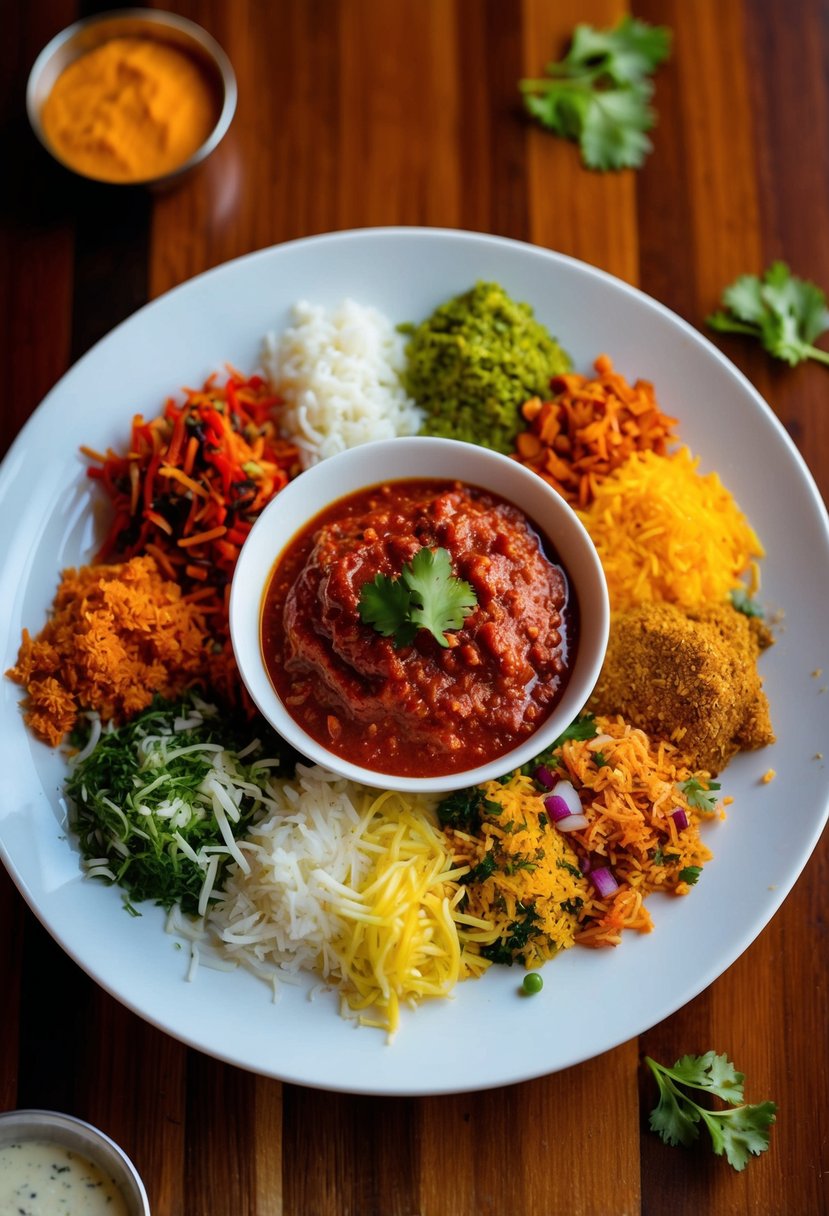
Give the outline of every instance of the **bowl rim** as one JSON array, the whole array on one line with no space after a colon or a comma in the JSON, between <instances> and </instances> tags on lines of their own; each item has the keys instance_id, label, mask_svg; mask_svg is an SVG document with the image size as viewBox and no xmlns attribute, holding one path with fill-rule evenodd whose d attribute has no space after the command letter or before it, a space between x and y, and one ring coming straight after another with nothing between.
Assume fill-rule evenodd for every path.
<instances>
[{"instance_id":1,"label":"bowl rim","mask_svg":"<svg viewBox=\"0 0 829 1216\"><path fill-rule=\"evenodd\" d=\"M297 475L260 513L242 547L234 570L229 601L230 638L240 678L260 712L273 728L309 761L345 778L369 787L407 793L446 793L495 778L523 765L544 750L581 713L597 680L607 647L610 621L609 595L603 567L587 530L572 507L536 473L508 456L482 446L449 438L421 435L370 441L330 456ZM285 708L271 681L262 656L260 635L262 604L272 569L289 542L319 513L343 497L388 482L412 480L462 481L514 502L509 493L490 486L474 470L482 466L518 482L552 509L554 526L562 522L568 533L564 548L578 549L579 569L573 573L574 560L562 557L570 586L578 601L580 624L577 656L562 696L536 731L520 744L485 764L456 772L424 776L402 776L370 769L338 756L305 732ZM475 463L454 474L385 471L388 458L415 451ZM310 506L303 510L302 522L288 530L277 522L276 539L270 544L269 531L287 504L299 499L303 486L317 490ZM325 484L368 463L384 473L351 479L351 487L326 496ZM556 536L517 501L517 506L560 552ZM250 633L255 611L255 646ZM589 631L583 627L588 617L592 625ZM252 583L257 590L254 609Z\"/></svg>"},{"instance_id":2,"label":"bowl rim","mask_svg":"<svg viewBox=\"0 0 829 1216\"><path fill-rule=\"evenodd\" d=\"M112 1166L120 1167L122 1178L113 1178L120 1191L131 1216L151 1216L148 1194L138 1169L124 1149L104 1131L84 1119L60 1111L43 1108L22 1108L0 1112L0 1148L6 1143L4 1129L12 1128L20 1140L40 1142L50 1139L87 1157L106 1172L111 1172ZM78 1148L79 1143L89 1147ZM127 1185L131 1194L123 1188Z\"/></svg>"},{"instance_id":3,"label":"bowl rim","mask_svg":"<svg viewBox=\"0 0 829 1216\"><path fill-rule=\"evenodd\" d=\"M234 117L238 99L238 86L235 71L227 54L214 36L194 21L177 13L145 8L133 7L116 9L81 18L56 33L37 54L28 76L25 95L25 104L30 127L41 145L56 162L80 179L111 187L150 187L172 182L185 175L209 156L225 136ZM207 138L176 168L160 175L123 181L113 181L94 177L77 169L64 159L45 137L37 93L39 82L49 63L61 49L88 30L127 21L142 21L159 29L174 30L185 35L200 47L214 63L222 85L221 107L215 124ZM113 31L112 37L118 37L117 31Z\"/></svg>"}]
</instances>

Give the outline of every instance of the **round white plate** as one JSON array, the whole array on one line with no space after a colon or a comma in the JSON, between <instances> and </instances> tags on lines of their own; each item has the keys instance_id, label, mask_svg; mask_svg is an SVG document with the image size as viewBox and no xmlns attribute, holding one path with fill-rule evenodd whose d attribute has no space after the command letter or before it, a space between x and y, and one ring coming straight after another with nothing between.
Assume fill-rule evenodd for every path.
<instances>
[{"instance_id":1,"label":"round white plate","mask_svg":"<svg viewBox=\"0 0 829 1216\"><path fill-rule=\"evenodd\" d=\"M687 898L651 897L654 933L628 936L615 951L571 949L544 968L544 992L530 999L520 997L521 968L493 968L482 980L460 984L453 999L407 1011L392 1045L379 1030L353 1027L339 1017L333 993L309 998L311 983L286 989L275 1004L265 983L245 973L200 969L187 981L188 953L164 929L164 914L148 905L137 920L123 911L120 891L81 877L78 854L66 831L61 756L33 740L22 725L17 685L0 680L0 767L4 775L0 836L3 859L31 907L65 950L103 987L141 1016L186 1043L233 1064L291 1082L357 1093L415 1095L480 1089L544 1075L602 1053L664 1019L716 979L760 933L788 893L818 840L829 810L829 773L819 757L829 742L829 698L816 671L829 671L825 623L829 591L829 526L814 482L782 427L748 381L698 332L653 300L593 267L521 243L456 231L404 228L347 232L302 240L259 252L208 272L142 309L97 345L54 388L23 429L0 469L0 628L4 670L15 661L22 627L37 631L44 622L62 568L91 560L99 527L79 445L123 446L134 411L151 417L180 386L194 386L228 362L247 373L258 368L263 335L286 325L292 304L302 299L333 306L347 296L379 308L396 321L420 320L444 300L481 280L498 281L515 297L528 302L585 373L604 351L626 377L652 380L663 409L680 419L680 436L701 459L701 470L717 469L766 545L761 599L770 611L784 613L776 644L760 660L779 742L763 751L737 757L722 776L723 792L735 799L726 819L705 829L714 857ZM760 780L770 767L778 774L768 785Z\"/></svg>"}]
</instances>

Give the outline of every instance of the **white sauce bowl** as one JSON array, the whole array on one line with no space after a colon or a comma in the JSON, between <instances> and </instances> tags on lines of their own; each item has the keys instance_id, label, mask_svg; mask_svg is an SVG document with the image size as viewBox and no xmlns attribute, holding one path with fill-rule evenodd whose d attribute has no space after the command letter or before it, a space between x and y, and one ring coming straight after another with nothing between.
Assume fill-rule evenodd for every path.
<instances>
[{"instance_id":1,"label":"white sauce bowl","mask_svg":"<svg viewBox=\"0 0 829 1216\"><path fill-rule=\"evenodd\" d=\"M88 1160L110 1179L121 1194L129 1216L151 1216L149 1200L141 1178L128 1156L112 1139L90 1124L72 1116L48 1110L27 1109L0 1113L0 1148L17 1143L47 1143L59 1146Z\"/></svg>"},{"instance_id":2,"label":"white sauce bowl","mask_svg":"<svg viewBox=\"0 0 829 1216\"><path fill-rule=\"evenodd\" d=\"M240 674L256 706L279 734L308 759L342 776L373 787L410 792L445 792L483 782L519 767L550 745L582 710L596 682L605 654L609 629L609 601L603 569L591 539L572 508L541 477L509 457L470 443L431 437L410 437L374 442L355 447L314 465L282 489L259 516L242 548L232 582L229 613L232 644ZM523 743L494 760L475 768L436 776L410 777L384 773L362 767L336 755L306 733L287 710L273 686L265 666L260 639L263 598L274 564L293 538L322 510L346 496L385 482L421 479L456 480L494 493L521 509L552 545L566 573L578 606L579 631L576 658L562 696L540 727Z\"/></svg>"}]
</instances>

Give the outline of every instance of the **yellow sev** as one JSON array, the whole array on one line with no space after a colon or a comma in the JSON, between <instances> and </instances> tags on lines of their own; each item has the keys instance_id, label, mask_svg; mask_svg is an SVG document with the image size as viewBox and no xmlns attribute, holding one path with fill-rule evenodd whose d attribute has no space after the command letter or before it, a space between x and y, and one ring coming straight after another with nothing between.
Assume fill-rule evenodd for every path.
<instances>
[{"instance_id":1,"label":"yellow sev","mask_svg":"<svg viewBox=\"0 0 829 1216\"><path fill-rule=\"evenodd\" d=\"M507 782L489 781L482 788L486 800L479 833L444 828L457 862L468 865L472 872L466 883L465 910L480 922L491 922L491 928L481 927L470 933L470 949L480 949L494 961L507 962L520 959L528 967L540 965L574 943L578 909L589 897L588 884L578 871L579 860L565 837L549 822L538 787L531 777L515 772Z\"/></svg>"},{"instance_id":2,"label":"yellow sev","mask_svg":"<svg viewBox=\"0 0 829 1216\"><path fill-rule=\"evenodd\" d=\"M465 949L458 930L482 928L481 923L457 908L464 891L457 882L463 871L456 867L443 836L415 802L398 793L386 792L375 799L359 839L362 850L374 855L373 865L356 886L329 883L331 909L343 922L343 932L329 944L342 979L341 996L345 1012L357 1013L360 1023L383 1028L391 1035L398 1029L401 1003L413 1005L424 999L449 996L457 980L482 973L488 964Z\"/></svg>"},{"instance_id":3,"label":"yellow sev","mask_svg":"<svg viewBox=\"0 0 829 1216\"><path fill-rule=\"evenodd\" d=\"M592 504L579 514L595 544L606 575L612 608L615 613L647 601L667 601L689 611L705 603L724 601L747 573L752 573L751 591L756 590L757 574L755 561L765 555L758 537L715 472L702 476L697 470L698 462L684 446L667 457L648 451L635 453L596 487Z\"/></svg>"}]
</instances>

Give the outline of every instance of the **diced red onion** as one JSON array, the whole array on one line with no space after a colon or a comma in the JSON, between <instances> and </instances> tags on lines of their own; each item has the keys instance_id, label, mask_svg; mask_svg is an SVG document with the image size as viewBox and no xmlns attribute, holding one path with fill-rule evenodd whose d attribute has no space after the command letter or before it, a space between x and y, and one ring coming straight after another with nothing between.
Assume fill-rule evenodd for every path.
<instances>
[{"instance_id":1,"label":"diced red onion","mask_svg":"<svg viewBox=\"0 0 829 1216\"><path fill-rule=\"evenodd\" d=\"M619 889L619 885L611 871L608 867L599 867L592 870L590 874L590 878L600 897L604 898L615 893Z\"/></svg>"},{"instance_id":2,"label":"diced red onion","mask_svg":"<svg viewBox=\"0 0 829 1216\"><path fill-rule=\"evenodd\" d=\"M581 815L583 811L581 800L575 788L569 780L561 779L556 782L552 788L551 793L564 799L568 806L572 815Z\"/></svg>"},{"instance_id":3,"label":"diced red onion","mask_svg":"<svg viewBox=\"0 0 829 1216\"><path fill-rule=\"evenodd\" d=\"M585 815L581 814L571 814L566 817L557 821L556 826L561 832L573 832L585 829L589 826L589 821Z\"/></svg>"},{"instance_id":4,"label":"diced red onion","mask_svg":"<svg viewBox=\"0 0 829 1216\"><path fill-rule=\"evenodd\" d=\"M543 799L544 806L549 815L551 820L556 823L572 815L570 808L565 800L561 796L554 794L550 794Z\"/></svg>"},{"instance_id":5,"label":"diced red onion","mask_svg":"<svg viewBox=\"0 0 829 1216\"><path fill-rule=\"evenodd\" d=\"M688 827L688 816L682 808L677 808L670 814L679 832Z\"/></svg>"},{"instance_id":6,"label":"diced red onion","mask_svg":"<svg viewBox=\"0 0 829 1216\"><path fill-rule=\"evenodd\" d=\"M533 774L534 779L545 788L549 790L552 789L556 782L556 778L553 772L546 765L542 765L537 768Z\"/></svg>"}]
</instances>

